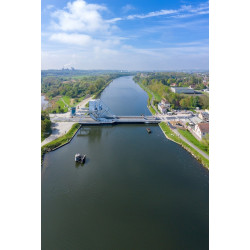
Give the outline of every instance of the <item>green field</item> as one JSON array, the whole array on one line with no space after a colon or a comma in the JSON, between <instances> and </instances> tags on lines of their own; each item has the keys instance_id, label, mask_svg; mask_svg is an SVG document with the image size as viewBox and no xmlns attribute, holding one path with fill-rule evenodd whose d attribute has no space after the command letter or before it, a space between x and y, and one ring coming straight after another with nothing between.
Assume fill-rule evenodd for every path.
<instances>
[{"instance_id":1,"label":"green field","mask_svg":"<svg viewBox=\"0 0 250 250\"><path fill-rule=\"evenodd\" d=\"M170 128L165 122L161 122L159 125L163 131L166 136L170 139L181 145L187 150L193 154L197 159L199 161L207 168L209 168L209 160L208 160L194 149L189 145L183 141L176 135L174 133Z\"/></svg>"},{"instance_id":2,"label":"green field","mask_svg":"<svg viewBox=\"0 0 250 250\"><path fill-rule=\"evenodd\" d=\"M209 154L209 147L204 145L191 134L188 130L184 130L178 129L178 132L188 140L201 150L206 153Z\"/></svg>"}]
</instances>

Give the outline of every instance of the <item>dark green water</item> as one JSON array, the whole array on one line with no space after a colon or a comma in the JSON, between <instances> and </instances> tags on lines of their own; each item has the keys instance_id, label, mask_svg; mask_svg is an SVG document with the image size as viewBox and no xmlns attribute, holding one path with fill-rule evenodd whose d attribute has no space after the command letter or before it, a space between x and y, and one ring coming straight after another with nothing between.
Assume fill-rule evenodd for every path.
<instances>
[{"instance_id":1,"label":"dark green water","mask_svg":"<svg viewBox=\"0 0 250 250\"><path fill-rule=\"evenodd\" d=\"M158 126L130 125L96 126L82 128L70 144L56 151L46 155L42 172L42 249L85 249L89 250L96 249L179 249L208 249L209 217L209 173L190 154L176 144L166 139ZM146 93L137 86L130 77L123 77L113 81L110 85L102 94L101 98L112 110L115 114L126 115L132 115L144 113L149 114L146 109L147 97ZM83 166L75 164L74 159L75 152L86 153L88 162ZM146 127L151 127L152 134L147 134Z\"/></svg>"}]
</instances>

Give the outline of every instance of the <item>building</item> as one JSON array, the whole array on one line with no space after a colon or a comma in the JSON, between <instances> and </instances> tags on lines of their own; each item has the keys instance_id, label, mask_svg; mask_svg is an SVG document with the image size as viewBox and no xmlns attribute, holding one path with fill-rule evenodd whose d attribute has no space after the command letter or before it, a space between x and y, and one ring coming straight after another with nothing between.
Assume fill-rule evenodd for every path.
<instances>
[{"instance_id":1,"label":"building","mask_svg":"<svg viewBox=\"0 0 250 250\"><path fill-rule=\"evenodd\" d=\"M170 110L170 104L166 99L162 99L160 103L158 105L158 109L162 114L166 113L169 108Z\"/></svg>"},{"instance_id":2,"label":"building","mask_svg":"<svg viewBox=\"0 0 250 250\"><path fill-rule=\"evenodd\" d=\"M171 91L175 93L182 94L193 94L195 93L194 89L186 87L171 87Z\"/></svg>"},{"instance_id":3,"label":"building","mask_svg":"<svg viewBox=\"0 0 250 250\"><path fill-rule=\"evenodd\" d=\"M204 121L209 122L209 113L205 112L200 112L198 116L198 117Z\"/></svg>"},{"instance_id":4,"label":"building","mask_svg":"<svg viewBox=\"0 0 250 250\"><path fill-rule=\"evenodd\" d=\"M199 123L195 125L194 133L195 133L200 140L202 140L208 133L209 135L209 123Z\"/></svg>"}]
</instances>

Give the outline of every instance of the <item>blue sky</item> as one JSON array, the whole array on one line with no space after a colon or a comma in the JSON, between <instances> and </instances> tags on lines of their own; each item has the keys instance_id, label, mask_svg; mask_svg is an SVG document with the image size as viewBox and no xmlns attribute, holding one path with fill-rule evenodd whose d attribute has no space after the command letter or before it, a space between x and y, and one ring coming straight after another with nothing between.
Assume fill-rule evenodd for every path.
<instances>
[{"instance_id":1,"label":"blue sky","mask_svg":"<svg viewBox=\"0 0 250 250\"><path fill-rule=\"evenodd\" d=\"M78 69L107 69L140 70L208 70L209 60L209 26L208 1L193 1L176 0L154 1L136 0L130 1L108 0L73 0L69 1L61 0L42 0L41 12L42 18L41 30L42 48L42 69L56 69L64 67L74 67Z\"/></svg>"}]
</instances>

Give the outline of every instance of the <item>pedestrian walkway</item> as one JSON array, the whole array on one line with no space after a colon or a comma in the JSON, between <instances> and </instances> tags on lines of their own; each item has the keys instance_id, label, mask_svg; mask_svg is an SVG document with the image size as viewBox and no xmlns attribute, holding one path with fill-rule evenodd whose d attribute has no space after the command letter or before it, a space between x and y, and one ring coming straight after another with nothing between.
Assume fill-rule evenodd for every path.
<instances>
[{"instance_id":1,"label":"pedestrian walkway","mask_svg":"<svg viewBox=\"0 0 250 250\"><path fill-rule=\"evenodd\" d=\"M197 147L188 140L183 136L180 134L176 128L173 128L172 126L170 127L175 134L181 139L189 145L194 149L208 160L209 160L209 156L204 152Z\"/></svg>"}]
</instances>

